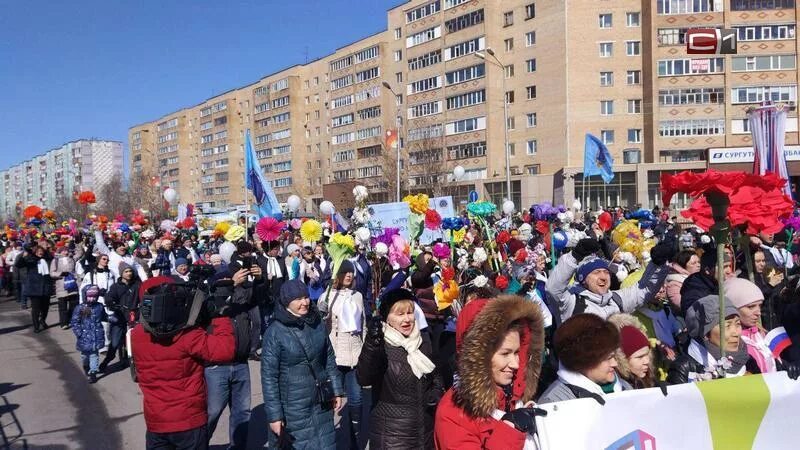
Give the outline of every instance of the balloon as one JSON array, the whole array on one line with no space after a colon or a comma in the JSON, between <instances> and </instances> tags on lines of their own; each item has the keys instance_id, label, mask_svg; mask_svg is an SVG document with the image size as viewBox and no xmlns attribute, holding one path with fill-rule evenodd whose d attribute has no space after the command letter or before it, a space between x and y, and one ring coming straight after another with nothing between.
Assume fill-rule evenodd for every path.
<instances>
[{"instance_id":1,"label":"balloon","mask_svg":"<svg viewBox=\"0 0 800 450\"><path fill-rule=\"evenodd\" d=\"M557 250L561 250L565 248L569 240L566 234L562 230L554 231L552 238L554 246Z\"/></svg>"},{"instance_id":2,"label":"balloon","mask_svg":"<svg viewBox=\"0 0 800 450\"><path fill-rule=\"evenodd\" d=\"M301 205L301 200L299 196L295 195L292 195L288 197L287 202L287 206L289 211L292 212L297 212L299 209Z\"/></svg>"},{"instance_id":3,"label":"balloon","mask_svg":"<svg viewBox=\"0 0 800 450\"><path fill-rule=\"evenodd\" d=\"M613 220L611 214L607 211L605 211L598 216L598 225L602 231L607 232L613 227Z\"/></svg>"},{"instance_id":4,"label":"balloon","mask_svg":"<svg viewBox=\"0 0 800 450\"><path fill-rule=\"evenodd\" d=\"M577 211L581 210L581 208L582 206L580 201L576 199L573 203L572 206L573 209Z\"/></svg>"},{"instance_id":5,"label":"balloon","mask_svg":"<svg viewBox=\"0 0 800 450\"><path fill-rule=\"evenodd\" d=\"M453 174L456 180L460 180L465 174L465 168L459 165L453 169Z\"/></svg>"},{"instance_id":6,"label":"balloon","mask_svg":"<svg viewBox=\"0 0 800 450\"><path fill-rule=\"evenodd\" d=\"M319 207L321 213L325 215L333 215L335 212L335 208L332 202L326 200L322 202L321 203Z\"/></svg>"},{"instance_id":7,"label":"balloon","mask_svg":"<svg viewBox=\"0 0 800 450\"><path fill-rule=\"evenodd\" d=\"M226 241L219 246L219 253L223 261L227 264L229 264L231 259L232 254L236 251L236 247L231 241Z\"/></svg>"},{"instance_id":8,"label":"balloon","mask_svg":"<svg viewBox=\"0 0 800 450\"><path fill-rule=\"evenodd\" d=\"M355 236L360 243L364 243L368 244L370 241L371 237L371 233L369 229L365 227L359 227L355 232Z\"/></svg>"},{"instance_id":9,"label":"balloon","mask_svg":"<svg viewBox=\"0 0 800 450\"><path fill-rule=\"evenodd\" d=\"M514 202L510 200L506 200L502 205L502 209L504 214L509 215L514 212L515 206Z\"/></svg>"},{"instance_id":10,"label":"balloon","mask_svg":"<svg viewBox=\"0 0 800 450\"><path fill-rule=\"evenodd\" d=\"M163 197L166 202L170 204L173 204L177 198L178 195L175 189L171 188L167 188L163 193Z\"/></svg>"}]
</instances>

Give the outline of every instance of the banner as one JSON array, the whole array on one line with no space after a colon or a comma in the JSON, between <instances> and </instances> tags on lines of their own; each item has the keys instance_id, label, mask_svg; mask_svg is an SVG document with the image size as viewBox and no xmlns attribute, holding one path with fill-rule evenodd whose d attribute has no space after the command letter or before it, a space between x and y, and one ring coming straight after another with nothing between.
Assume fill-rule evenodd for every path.
<instances>
[{"instance_id":1,"label":"banner","mask_svg":"<svg viewBox=\"0 0 800 450\"><path fill-rule=\"evenodd\" d=\"M437 211L442 218L451 217L455 217L455 208L454 208L452 196L446 196L444 197L435 197L429 199L429 208ZM420 237L419 242L425 245L429 244L439 239L444 239L444 235L442 230L435 230L423 229L423 233Z\"/></svg>"},{"instance_id":2,"label":"banner","mask_svg":"<svg viewBox=\"0 0 800 450\"><path fill-rule=\"evenodd\" d=\"M669 386L667 397L657 388L627 391L606 396L606 405L601 405L592 398L537 405L548 411L548 416L536 419L542 450L580 449L629 450L681 449L704 450L745 449L759 450L796 448L800 437L800 428L794 425L797 405L800 400L800 382L788 378L783 372Z\"/></svg>"},{"instance_id":3,"label":"banner","mask_svg":"<svg viewBox=\"0 0 800 450\"><path fill-rule=\"evenodd\" d=\"M404 202L393 202L388 203L369 205L368 206L372 218L370 222L370 228L379 235L383 231L379 228L399 228L401 236L408 241L408 218L411 213L408 204ZM447 196L443 197L435 197L429 199L429 208L434 209L439 213L441 217L453 217L455 213L452 196ZM424 229L419 241L423 244L428 244L443 237L442 230L435 230L435 231Z\"/></svg>"}]
</instances>

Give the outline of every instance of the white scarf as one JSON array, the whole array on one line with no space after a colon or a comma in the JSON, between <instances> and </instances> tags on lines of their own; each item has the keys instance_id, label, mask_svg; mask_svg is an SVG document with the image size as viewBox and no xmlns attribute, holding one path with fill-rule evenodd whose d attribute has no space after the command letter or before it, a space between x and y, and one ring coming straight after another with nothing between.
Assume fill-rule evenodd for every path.
<instances>
[{"instance_id":1,"label":"white scarf","mask_svg":"<svg viewBox=\"0 0 800 450\"><path fill-rule=\"evenodd\" d=\"M40 258L37 264L37 270L39 275L41 275L45 276L50 274L49 267L46 260L44 258Z\"/></svg>"},{"instance_id":2,"label":"white scarf","mask_svg":"<svg viewBox=\"0 0 800 450\"><path fill-rule=\"evenodd\" d=\"M276 257L267 256L267 275L273 278L282 278L282 272Z\"/></svg>"},{"instance_id":3,"label":"white scarf","mask_svg":"<svg viewBox=\"0 0 800 450\"><path fill-rule=\"evenodd\" d=\"M712 354L704 347L694 339L691 339L686 353L696 361L704 366L706 370L706 374L695 374L694 378L690 372L689 381L695 381L709 379L706 375L716 376L717 368L720 364ZM746 371L746 367L744 364L737 373L726 372L725 376L729 378L732 377L736 377L744 375Z\"/></svg>"},{"instance_id":4,"label":"white scarf","mask_svg":"<svg viewBox=\"0 0 800 450\"><path fill-rule=\"evenodd\" d=\"M336 327L336 332L345 333L362 332L364 311L363 302L354 302L352 298L353 291L349 289L343 289L341 290L332 290L333 300L332 311L337 320Z\"/></svg>"},{"instance_id":5,"label":"white scarf","mask_svg":"<svg viewBox=\"0 0 800 450\"><path fill-rule=\"evenodd\" d=\"M410 336L406 337L401 333L384 322L383 329L385 342L394 347L401 347L405 349L408 354L407 360L415 376L419 379L424 375L432 372L435 368L435 366L428 357L424 355L420 349L422 338L418 328L415 323Z\"/></svg>"}]
</instances>

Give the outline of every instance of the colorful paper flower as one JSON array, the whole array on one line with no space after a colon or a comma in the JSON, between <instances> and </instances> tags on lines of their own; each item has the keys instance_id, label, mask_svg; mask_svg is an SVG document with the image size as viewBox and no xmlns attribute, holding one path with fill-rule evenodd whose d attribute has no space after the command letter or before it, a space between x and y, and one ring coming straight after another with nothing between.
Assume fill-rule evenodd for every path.
<instances>
[{"instance_id":1,"label":"colorful paper flower","mask_svg":"<svg viewBox=\"0 0 800 450\"><path fill-rule=\"evenodd\" d=\"M408 204L412 212L416 214L425 214L429 207L429 197L425 194L418 194L414 195L408 195L402 200Z\"/></svg>"},{"instance_id":2,"label":"colorful paper flower","mask_svg":"<svg viewBox=\"0 0 800 450\"><path fill-rule=\"evenodd\" d=\"M433 291L437 306L440 311L449 307L453 302L453 301L459 297L459 288L457 283L452 279L450 280L443 280L439 282L434 286Z\"/></svg>"},{"instance_id":3,"label":"colorful paper flower","mask_svg":"<svg viewBox=\"0 0 800 450\"><path fill-rule=\"evenodd\" d=\"M497 243L501 245L505 245L507 243L511 240L511 235L508 231L504 230L497 234L497 235L495 239Z\"/></svg>"},{"instance_id":4,"label":"colorful paper flower","mask_svg":"<svg viewBox=\"0 0 800 450\"><path fill-rule=\"evenodd\" d=\"M466 228L464 228L451 232L454 234L453 235L452 239L454 243L459 244L464 241L467 232Z\"/></svg>"},{"instance_id":5,"label":"colorful paper flower","mask_svg":"<svg viewBox=\"0 0 800 450\"><path fill-rule=\"evenodd\" d=\"M410 254L410 248L407 242L399 234L392 237L392 242L389 246L388 260L393 267L406 268L411 265Z\"/></svg>"},{"instance_id":6,"label":"colorful paper flower","mask_svg":"<svg viewBox=\"0 0 800 450\"><path fill-rule=\"evenodd\" d=\"M436 210L432 209L428 209L425 213L425 218L424 222L425 224L425 228L432 230L435 230L440 228L442 222L442 218Z\"/></svg>"},{"instance_id":7,"label":"colorful paper flower","mask_svg":"<svg viewBox=\"0 0 800 450\"><path fill-rule=\"evenodd\" d=\"M496 206L492 203L485 201L480 201L467 204L467 211L471 214L475 216L482 217L487 217L493 215L496 211Z\"/></svg>"},{"instance_id":8,"label":"colorful paper flower","mask_svg":"<svg viewBox=\"0 0 800 450\"><path fill-rule=\"evenodd\" d=\"M34 205L30 205L25 208L23 212L23 216L28 219L35 218L41 218L43 213L42 209L38 206Z\"/></svg>"},{"instance_id":9,"label":"colorful paper flower","mask_svg":"<svg viewBox=\"0 0 800 450\"><path fill-rule=\"evenodd\" d=\"M93 191L84 191L79 193L77 199L79 203L83 205L92 204L96 202L96 197Z\"/></svg>"},{"instance_id":10,"label":"colorful paper flower","mask_svg":"<svg viewBox=\"0 0 800 450\"><path fill-rule=\"evenodd\" d=\"M354 239L351 235L347 235L337 232L332 235L330 240L327 245L326 249L332 260L332 273L336 274L343 261L353 255L355 250L355 243Z\"/></svg>"},{"instance_id":11,"label":"colorful paper flower","mask_svg":"<svg viewBox=\"0 0 800 450\"><path fill-rule=\"evenodd\" d=\"M279 237L281 232L285 226L284 222L276 220L275 218L267 216L260 219L257 223L255 229L256 233L261 240L266 241L270 241L277 240Z\"/></svg>"},{"instance_id":12,"label":"colorful paper flower","mask_svg":"<svg viewBox=\"0 0 800 450\"><path fill-rule=\"evenodd\" d=\"M498 274L494 282L495 287L501 291L505 291L508 288L509 284L509 279L505 276L501 274Z\"/></svg>"},{"instance_id":13,"label":"colorful paper flower","mask_svg":"<svg viewBox=\"0 0 800 450\"><path fill-rule=\"evenodd\" d=\"M464 227L464 220L460 217L449 217L443 219L441 225L442 229L447 230L458 230Z\"/></svg>"},{"instance_id":14,"label":"colorful paper flower","mask_svg":"<svg viewBox=\"0 0 800 450\"><path fill-rule=\"evenodd\" d=\"M451 254L449 245L445 243L439 242L433 245L432 251L433 255L438 259L442 259L450 257Z\"/></svg>"},{"instance_id":15,"label":"colorful paper flower","mask_svg":"<svg viewBox=\"0 0 800 450\"><path fill-rule=\"evenodd\" d=\"M300 234L302 239L307 242L314 242L319 241L322 237L322 225L317 221L313 219L309 219L302 224L300 228Z\"/></svg>"}]
</instances>

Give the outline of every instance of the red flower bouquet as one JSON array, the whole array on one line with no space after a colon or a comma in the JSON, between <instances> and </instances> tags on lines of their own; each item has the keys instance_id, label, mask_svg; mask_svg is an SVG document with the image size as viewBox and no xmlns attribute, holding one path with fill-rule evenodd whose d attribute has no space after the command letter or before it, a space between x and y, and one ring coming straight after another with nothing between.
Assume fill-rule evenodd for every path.
<instances>
[{"instance_id":1,"label":"red flower bouquet","mask_svg":"<svg viewBox=\"0 0 800 450\"><path fill-rule=\"evenodd\" d=\"M78 194L78 202L83 205L92 204L96 202L96 198L95 194L91 191L85 191Z\"/></svg>"},{"instance_id":2,"label":"red flower bouquet","mask_svg":"<svg viewBox=\"0 0 800 450\"><path fill-rule=\"evenodd\" d=\"M442 219L440 215L437 211L432 209L428 209L425 213L424 223L426 229L434 230L440 228L442 223Z\"/></svg>"}]
</instances>

